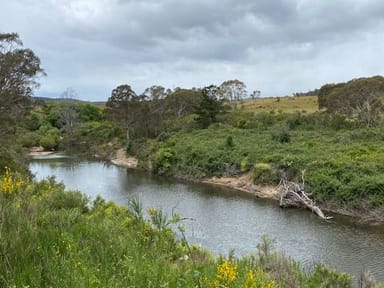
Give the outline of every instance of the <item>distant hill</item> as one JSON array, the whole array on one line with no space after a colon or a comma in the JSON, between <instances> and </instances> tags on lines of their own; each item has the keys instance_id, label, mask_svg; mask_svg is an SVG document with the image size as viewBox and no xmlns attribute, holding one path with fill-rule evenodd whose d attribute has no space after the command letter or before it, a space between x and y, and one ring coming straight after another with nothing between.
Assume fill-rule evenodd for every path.
<instances>
[{"instance_id":1,"label":"distant hill","mask_svg":"<svg viewBox=\"0 0 384 288\"><path fill-rule=\"evenodd\" d=\"M106 102L104 101L86 101L78 99L70 98L59 98L41 97L33 97L34 99L38 101L49 102L60 102L67 101L83 103L90 103L96 105L105 105Z\"/></svg>"}]
</instances>

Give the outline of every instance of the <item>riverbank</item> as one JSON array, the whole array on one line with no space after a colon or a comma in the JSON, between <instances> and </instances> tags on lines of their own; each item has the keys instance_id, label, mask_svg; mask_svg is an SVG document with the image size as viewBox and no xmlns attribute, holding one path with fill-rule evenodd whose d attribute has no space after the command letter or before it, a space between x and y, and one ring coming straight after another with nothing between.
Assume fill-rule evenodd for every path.
<instances>
[{"instance_id":1,"label":"riverbank","mask_svg":"<svg viewBox=\"0 0 384 288\"><path fill-rule=\"evenodd\" d=\"M279 200L279 193L278 189L274 186L268 185L257 185L253 183L250 173L246 173L237 177L211 177L202 179L201 182L207 184L223 186L229 188L241 191L252 195L258 198L265 198L273 200Z\"/></svg>"},{"instance_id":2,"label":"riverbank","mask_svg":"<svg viewBox=\"0 0 384 288\"><path fill-rule=\"evenodd\" d=\"M125 149L120 149L116 151L109 160L112 164L122 167L127 168L138 168L138 159L135 159L137 158L131 156L127 156L124 150Z\"/></svg>"},{"instance_id":3,"label":"riverbank","mask_svg":"<svg viewBox=\"0 0 384 288\"><path fill-rule=\"evenodd\" d=\"M276 186L268 185L258 185L253 183L250 172L232 177L206 177L202 178L180 177L176 177L184 180L198 182L210 185L216 185L232 189L255 197L269 199L278 202L280 198L279 191ZM336 214L351 217L355 223L366 224L372 226L377 226L384 227L384 209L359 209L347 207L339 207L331 203L320 203L318 207L326 213ZM139 165L138 159L132 156L127 156L124 149L120 148L103 159L117 166L132 169L142 169ZM28 156L33 157L50 155L56 153L58 151L46 151L41 147L35 147L29 150Z\"/></svg>"},{"instance_id":4,"label":"riverbank","mask_svg":"<svg viewBox=\"0 0 384 288\"><path fill-rule=\"evenodd\" d=\"M250 172L232 177L206 177L202 178L180 177L175 178L181 178L185 180L204 183L205 184L222 186L251 195L257 198L263 198L272 200L277 202L280 198L279 190L276 186L268 185L258 185L253 183ZM347 207L338 207L331 203L320 203L319 205L320 209L327 213L336 214L351 217L356 222L360 224L366 224L372 226L377 226L384 227L384 209L359 209ZM126 168L135 169L140 169L138 161L135 157L127 156L124 149L119 149L109 157L108 161L115 165Z\"/></svg>"},{"instance_id":5,"label":"riverbank","mask_svg":"<svg viewBox=\"0 0 384 288\"><path fill-rule=\"evenodd\" d=\"M29 149L28 156L32 157L35 156L44 156L53 154L57 152L58 151L51 150L47 150L43 148L45 147L39 146L35 147L33 147Z\"/></svg>"},{"instance_id":6,"label":"riverbank","mask_svg":"<svg viewBox=\"0 0 384 288\"><path fill-rule=\"evenodd\" d=\"M278 202L280 198L280 194L279 190L276 186L266 185L260 185L254 184L249 173L236 177L215 177L205 178L200 181L203 183L213 185L217 185L241 191L259 198L263 198L272 200ZM355 209L344 207L336 207L331 204L323 203L318 206L325 213L337 214L350 217L356 222L363 224L367 224L371 226L379 226L384 228L384 218L383 220L384 211L380 210L367 210Z\"/></svg>"}]
</instances>

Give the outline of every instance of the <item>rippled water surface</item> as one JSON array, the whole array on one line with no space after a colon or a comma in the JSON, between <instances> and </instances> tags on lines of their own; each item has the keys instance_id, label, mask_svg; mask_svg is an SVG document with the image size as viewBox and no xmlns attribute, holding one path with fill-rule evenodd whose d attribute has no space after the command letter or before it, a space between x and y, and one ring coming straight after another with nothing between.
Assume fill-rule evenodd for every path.
<instances>
[{"instance_id":1,"label":"rippled water surface","mask_svg":"<svg viewBox=\"0 0 384 288\"><path fill-rule=\"evenodd\" d=\"M150 207L160 208L169 215L175 210L184 217L192 219L184 222L189 242L200 245L218 254L226 254L233 249L236 255L244 255L254 252L261 236L265 234L274 239L276 248L298 260L308 267L315 262L323 262L342 271L357 275L363 270L368 269L373 272L378 280L384 281L384 228L356 226L347 218L340 216L330 223L321 220L310 212L296 209L280 209L274 202L257 199L244 195L238 195L239 192L215 186L183 182L172 179L152 176L140 171L128 170L100 162L76 161L70 158L51 156L33 160L29 167L39 180L53 174L70 189L80 190L93 199L98 195L123 205L127 204L128 198L137 197L146 209Z\"/></svg>"}]
</instances>

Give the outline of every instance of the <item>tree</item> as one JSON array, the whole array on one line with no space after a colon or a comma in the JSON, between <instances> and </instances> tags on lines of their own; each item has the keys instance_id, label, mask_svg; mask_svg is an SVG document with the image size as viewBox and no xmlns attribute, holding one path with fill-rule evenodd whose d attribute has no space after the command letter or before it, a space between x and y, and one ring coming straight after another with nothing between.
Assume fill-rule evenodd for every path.
<instances>
[{"instance_id":1,"label":"tree","mask_svg":"<svg viewBox=\"0 0 384 288\"><path fill-rule=\"evenodd\" d=\"M154 85L150 87L145 89L143 93L143 94L146 98L147 99L154 100L158 100L165 99L165 98L168 94L168 89L167 91L164 87L156 85Z\"/></svg>"},{"instance_id":2,"label":"tree","mask_svg":"<svg viewBox=\"0 0 384 288\"><path fill-rule=\"evenodd\" d=\"M201 128L207 128L211 124L217 121L217 116L225 111L223 99L218 99L217 96L218 92L218 88L214 85L210 85L202 89L201 99L199 105L195 107L195 112L198 116L194 119L200 124Z\"/></svg>"},{"instance_id":3,"label":"tree","mask_svg":"<svg viewBox=\"0 0 384 288\"><path fill-rule=\"evenodd\" d=\"M71 100L76 99L77 95L77 93L74 88L70 87L69 87L61 94L61 98L64 99Z\"/></svg>"},{"instance_id":4,"label":"tree","mask_svg":"<svg viewBox=\"0 0 384 288\"><path fill-rule=\"evenodd\" d=\"M33 95L33 89L39 86L35 79L46 74L40 65L40 60L31 49L22 49L23 44L17 33L0 33L0 123L2 124L0 128L0 136L9 133L19 120L24 117L31 107L31 98Z\"/></svg>"},{"instance_id":5,"label":"tree","mask_svg":"<svg viewBox=\"0 0 384 288\"><path fill-rule=\"evenodd\" d=\"M241 81L236 79L234 80L229 80L225 81L221 84L219 88L219 92L220 96L230 102L232 108L236 110L237 104L237 102L241 100L246 97L246 85Z\"/></svg>"},{"instance_id":6,"label":"tree","mask_svg":"<svg viewBox=\"0 0 384 288\"><path fill-rule=\"evenodd\" d=\"M139 96L132 90L131 86L125 84L118 86L114 89L106 104L106 115L107 119L111 120L120 124L126 129L127 140L130 140L130 135L135 129L134 125L137 120L140 116L140 111L142 107L141 103L144 99L144 96Z\"/></svg>"},{"instance_id":7,"label":"tree","mask_svg":"<svg viewBox=\"0 0 384 288\"><path fill-rule=\"evenodd\" d=\"M250 95L252 99L259 98L261 94L261 91L259 90L254 90Z\"/></svg>"},{"instance_id":8,"label":"tree","mask_svg":"<svg viewBox=\"0 0 384 288\"><path fill-rule=\"evenodd\" d=\"M200 102L201 92L198 90L183 89L179 88L174 91L174 92L169 94L165 99L168 113L178 118L185 116L189 114L193 113L194 107Z\"/></svg>"},{"instance_id":9,"label":"tree","mask_svg":"<svg viewBox=\"0 0 384 288\"><path fill-rule=\"evenodd\" d=\"M76 98L76 93L74 89L70 87L69 86L62 94L62 98L65 100L57 107L59 108L58 113L59 111L59 126L60 124L62 130L69 134L73 133L73 129L76 124L79 117L78 106L72 101Z\"/></svg>"},{"instance_id":10,"label":"tree","mask_svg":"<svg viewBox=\"0 0 384 288\"><path fill-rule=\"evenodd\" d=\"M330 84L326 84L320 88L318 98L319 108L326 108L328 112L334 114L339 113L350 117L357 116L358 122L368 127L375 125L382 117L384 110L384 77L378 76L373 77L354 79L346 83Z\"/></svg>"}]
</instances>

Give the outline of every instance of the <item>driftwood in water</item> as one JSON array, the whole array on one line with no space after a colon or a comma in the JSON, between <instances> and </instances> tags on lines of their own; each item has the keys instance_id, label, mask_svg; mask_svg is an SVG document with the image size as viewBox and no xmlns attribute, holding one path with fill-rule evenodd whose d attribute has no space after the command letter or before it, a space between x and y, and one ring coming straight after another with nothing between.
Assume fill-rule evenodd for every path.
<instances>
[{"instance_id":1,"label":"driftwood in water","mask_svg":"<svg viewBox=\"0 0 384 288\"><path fill-rule=\"evenodd\" d=\"M304 172L302 175L302 184L286 181L285 179L281 179L279 186L280 194L280 207L302 207L307 208L314 212L321 218L327 220L333 218L324 215L324 214L318 206L316 206L314 202L307 195L304 190Z\"/></svg>"}]
</instances>

